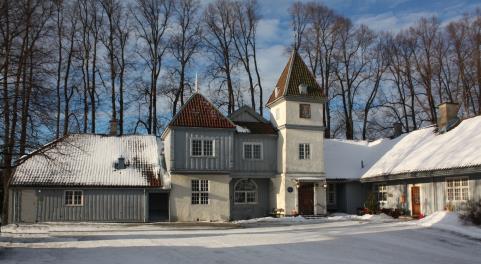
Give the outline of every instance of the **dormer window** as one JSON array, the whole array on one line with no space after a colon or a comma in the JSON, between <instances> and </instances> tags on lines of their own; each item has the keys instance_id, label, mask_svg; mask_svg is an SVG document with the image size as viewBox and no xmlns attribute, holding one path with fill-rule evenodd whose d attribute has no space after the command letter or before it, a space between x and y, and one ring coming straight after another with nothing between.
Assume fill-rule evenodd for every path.
<instances>
[{"instance_id":1,"label":"dormer window","mask_svg":"<svg viewBox=\"0 0 481 264\"><path fill-rule=\"evenodd\" d=\"M115 168L119 170L127 168L126 167L125 158L121 156L118 159L116 165L115 163Z\"/></svg>"},{"instance_id":2,"label":"dormer window","mask_svg":"<svg viewBox=\"0 0 481 264\"><path fill-rule=\"evenodd\" d=\"M300 83L302 84L299 84L298 88L299 90L299 94L303 95L307 95L308 93L308 85L304 83Z\"/></svg>"}]
</instances>

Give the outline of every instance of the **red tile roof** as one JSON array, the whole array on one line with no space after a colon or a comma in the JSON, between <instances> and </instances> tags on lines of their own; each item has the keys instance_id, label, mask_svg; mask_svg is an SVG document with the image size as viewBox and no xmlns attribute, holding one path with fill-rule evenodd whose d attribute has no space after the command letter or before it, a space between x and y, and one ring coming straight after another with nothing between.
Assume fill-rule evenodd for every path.
<instances>
[{"instance_id":1,"label":"red tile roof","mask_svg":"<svg viewBox=\"0 0 481 264\"><path fill-rule=\"evenodd\" d=\"M179 111L173 118L168 127L192 127L215 128L235 128L235 125L227 118L209 101L203 96L199 93L194 93Z\"/></svg>"},{"instance_id":2,"label":"red tile roof","mask_svg":"<svg viewBox=\"0 0 481 264\"><path fill-rule=\"evenodd\" d=\"M299 96L315 98L322 99L324 96L322 90L320 86L317 82L314 76L302 59L298 53L294 51L291 55L288 61L277 82L276 87L269 98L266 105L268 106L275 102L278 99L285 96ZM301 95L298 88L300 84L306 84L308 87L308 93L305 95ZM278 90L276 94L276 89Z\"/></svg>"}]
</instances>

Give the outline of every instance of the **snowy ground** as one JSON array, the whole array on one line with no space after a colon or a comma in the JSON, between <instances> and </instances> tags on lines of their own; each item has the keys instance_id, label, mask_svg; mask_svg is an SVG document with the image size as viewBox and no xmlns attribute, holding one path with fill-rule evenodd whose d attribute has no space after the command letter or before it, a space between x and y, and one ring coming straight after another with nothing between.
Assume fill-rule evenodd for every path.
<instances>
[{"instance_id":1,"label":"snowy ground","mask_svg":"<svg viewBox=\"0 0 481 264\"><path fill-rule=\"evenodd\" d=\"M250 228L183 230L168 228L133 229L128 231L64 232L57 232L49 234L9 235L3 234L0 238L0 264L16 263L101 263L105 264L118 263L197 263L335 263L478 263L481 256L481 241L467 238L467 237L425 226L415 222L350 220L336 221L332 220L323 222L309 221L287 225L277 225L253 223Z\"/></svg>"}]
</instances>

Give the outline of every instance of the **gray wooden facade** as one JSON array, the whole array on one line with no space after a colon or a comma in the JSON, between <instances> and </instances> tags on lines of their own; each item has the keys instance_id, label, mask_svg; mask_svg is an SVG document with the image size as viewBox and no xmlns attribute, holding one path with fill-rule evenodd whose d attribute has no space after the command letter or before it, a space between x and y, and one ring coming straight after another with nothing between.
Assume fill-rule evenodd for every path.
<instances>
[{"instance_id":1,"label":"gray wooden facade","mask_svg":"<svg viewBox=\"0 0 481 264\"><path fill-rule=\"evenodd\" d=\"M234 137L234 131L229 129L194 128L175 127L171 129L171 134L168 138L170 141L168 145L170 149L165 151L170 151L169 155L165 155L170 158L169 169L174 172L211 172L220 173L232 170L234 159L233 151ZM214 140L214 157L192 157L191 152L192 139L210 139Z\"/></svg>"},{"instance_id":2,"label":"gray wooden facade","mask_svg":"<svg viewBox=\"0 0 481 264\"><path fill-rule=\"evenodd\" d=\"M257 186L257 192L256 203L250 204L236 204L234 200L234 187L237 182L243 178L233 178L230 183L230 218L233 220L239 220L255 218L267 216L272 210L270 207L269 198L269 193L270 179L251 179Z\"/></svg>"},{"instance_id":3,"label":"gray wooden facade","mask_svg":"<svg viewBox=\"0 0 481 264\"><path fill-rule=\"evenodd\" d=\"M331 180L328 180L327 183L335 185L335 203L331 204L327 204L328 210L330 212L341 212L351 214L356 214L359 208L364 207L364 204L369 194L372 190L371 184L367 183L362 183L359 181L332 180Z\"/></svg>"},{"instance_id":4,"label":"gray wooden facade","mask_svg":"<svg viewBox=\"0 0 481 264\"><path fill-rule=\"evenodd\" d=\"M149 211L148 196L150 192L155 193L160 191L140 188L134 188L130 189L126 188L111 188L107 189L103 188L97 188L93 189L85 188L50 188L36 187L34 188L12 188L10 192L11 205L10 212L11 222L18 223L49 222L63 222L68 221L81 222L85 221L106 222L145 222L149 221ZM81 190L83 193L83 204L80 206L73 206L65 205L65 190Z\"/></svg>"},{"instance_id":5,"label":"gray wooden facade","mask_svg":"<svg viewBox=\"0 0 481 264\"><path fill-rule=\"evenodd\" d=\"M234 135L235 140L234 147L235 151L234 156L234 167L232 173L235 177L239 177L243 176L248 177L274 177L277 170L277 135L243 134L239 133ZM262 143L262 160L246 160L243 156L243 145L246 143Z\"/></svg>"},{"instance_id":6,"label":"gray wooden facade","mask_svg":"<svg viewBox=\"0 0 481 264\"><path fill-rule=\"evenodd\" d=\"M458 179L462 178L468 180L469 192L469 199L476 200L481 200L481 167L472 167L470 168L456 168L443 170L420 172L415 172L403 174L388 175L370 178L362 179L363 184L370 183L373 187L373 191L376 184L385 184L387 191L387 200L384 207L389 208L401 208L407 210L410 214L412 210L411 195L411 188L415 186L419 187L420 195L420 208L422 214L427 215L437 211L444 210L448 207L452 207L456 210L460 209L464 201L448 201L447 190L447 179Z\"/></svg>"}]
</instances>

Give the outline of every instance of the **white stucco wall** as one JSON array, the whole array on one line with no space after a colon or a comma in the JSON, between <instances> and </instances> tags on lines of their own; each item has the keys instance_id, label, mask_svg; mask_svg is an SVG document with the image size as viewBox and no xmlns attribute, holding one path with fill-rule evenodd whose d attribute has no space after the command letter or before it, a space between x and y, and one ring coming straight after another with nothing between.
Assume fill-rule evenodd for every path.
<instances>
[{"instance_id":1,"label":"white stucco wall","mask_svg":"<svg viewBox=\"0 0 481 264\"><path fill-rule=\"evenodd\" d=\"M229 175L182 175L176 174L172 176L172 188L170 194L170 203L171 221L228 221L230 217L229 186L230 179ZM204 179L209 180L209 204L191 204L191 179Z\"/></svg>"}]
</instances>

